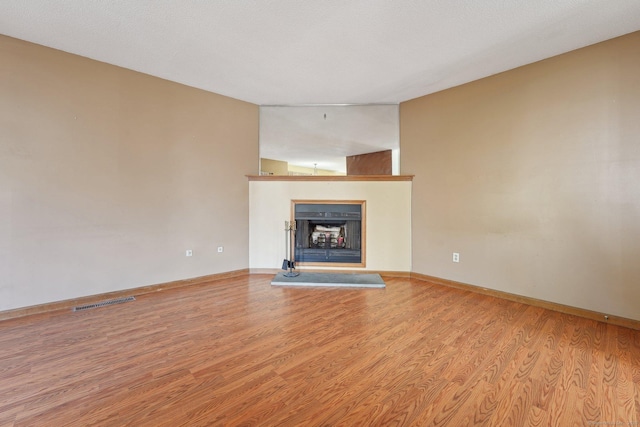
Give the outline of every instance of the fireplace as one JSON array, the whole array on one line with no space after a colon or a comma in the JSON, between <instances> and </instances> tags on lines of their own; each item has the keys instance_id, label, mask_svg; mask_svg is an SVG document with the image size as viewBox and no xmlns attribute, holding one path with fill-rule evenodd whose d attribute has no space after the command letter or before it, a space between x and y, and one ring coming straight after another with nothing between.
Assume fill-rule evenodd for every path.
<instances>
[{"instance_id":1,"label":"fireplace","mask_svg":"<svg viewBox=\"0 0 640 427\"><path fill-rule=\"evenodd\" d=\"M293 215L296 222L295 249L295 261L301 265L321 265L338 264L342 266L350 266L365 267L364 249L365 225L365 201L293 201Z\"/></svg>"}]
</instances>

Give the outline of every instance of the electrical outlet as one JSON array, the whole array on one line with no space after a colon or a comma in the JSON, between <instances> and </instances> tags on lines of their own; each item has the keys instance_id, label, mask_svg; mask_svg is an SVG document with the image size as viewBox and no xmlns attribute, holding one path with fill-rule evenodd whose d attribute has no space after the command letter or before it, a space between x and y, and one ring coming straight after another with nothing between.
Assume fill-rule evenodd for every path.
<instances>
[{"instance_id":1,"label":"electrical outlet","mask_svg":"<svg viewBox=\"0 0 640 427\"><path fill-rule=\"evenodd\" d=\"M219 246L218 248L217 246L217 251L218 253L222 253L224 250L223 246Z\"/></svg>"},{"instance_id":2,"label":"electrical outlet","mask_svg":"<svg viewBox=\"0 0 640 427\"><path fill-rule=\"evenodd\" d=\"M458 263L459 263L459 253L455 253L454 251L453 255L453 259L452 257L453 262Z\"/></svg>"},{"instance_id":3,"label":"electrical outlet","mask_svg":"<svg viewBox=\"0 0 640 427\"><path fill-rule=\"evenodd\" d=\"M191 250L186 250L185 255L185 256L190 257L193 255L193 251Z\"/></svg>"}]
</instances>

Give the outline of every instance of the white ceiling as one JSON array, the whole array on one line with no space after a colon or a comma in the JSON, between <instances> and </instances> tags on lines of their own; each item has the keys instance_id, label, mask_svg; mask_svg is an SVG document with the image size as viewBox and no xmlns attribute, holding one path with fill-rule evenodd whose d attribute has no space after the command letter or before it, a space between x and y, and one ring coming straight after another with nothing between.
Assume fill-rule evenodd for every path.
<instances>
[{"instance_id":1,"label":"white ceiling","mask_svg":"<svg viewBox=\"0 0 640 427\"><path fill-rule=\"evenodd\" d=\"M640 0L208 0L0 0L0 33L260 105L341 104L395 104L625 34L640 30ZM299 152L304 140L291 138L292 142L279 142L279 153ZM337 155L326 150L310 156L308 162ZM353 141L359 148L361 154L363 141ZM310 153L315 149L307 144Z\"/></svg>"},{"instance_id":2,"label":"white ceiling","mask_svg":"<svg viewBox=\"0 0 640 427\"><path fill-rule=\"evenodd\" d=\"M397 103L467 82L640 29L640 0L262 0L0 0L0 33L257 104L340 104Z\"/></svg>"}]
</instances>

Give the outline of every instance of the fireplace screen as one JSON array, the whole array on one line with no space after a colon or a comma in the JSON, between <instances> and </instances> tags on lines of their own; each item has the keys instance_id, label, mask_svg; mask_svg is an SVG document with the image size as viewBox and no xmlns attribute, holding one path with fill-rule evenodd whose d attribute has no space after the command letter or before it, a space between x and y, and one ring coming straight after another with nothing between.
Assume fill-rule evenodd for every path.
<instances>
[{"instance_id":1,"label":"fireplace screen","mask_svg":"<svg viewBox=\"0 0 640 427\"><path fill-rule=\"evenodd\" d=\"M298 263L340 263L359 264L363 263L362 254L362 233L363 203L295 203L294 208L296 224L296 243L295 258Z\"/></svg>"}]
</instances>

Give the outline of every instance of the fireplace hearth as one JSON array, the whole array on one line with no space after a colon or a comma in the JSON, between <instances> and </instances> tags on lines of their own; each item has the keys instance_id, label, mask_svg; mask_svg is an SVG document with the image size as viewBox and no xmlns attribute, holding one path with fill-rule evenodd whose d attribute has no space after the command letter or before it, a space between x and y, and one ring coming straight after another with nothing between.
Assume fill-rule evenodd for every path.
<instances>
[{"instance_id":1,"label":"fireplace hearth","mask_svg":"<svg viewBox=\"0 0 640 427\"><path fill-rule=\"evenodd\" d=\"M364 266L364 201L293 201L294 218L297 226L295 244L295 260L298 264L309 265L321 265L336 264L354 266Z\"/></svg>"}]
</instances>

